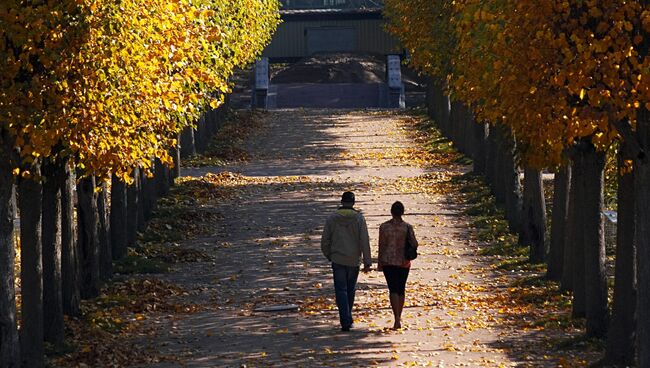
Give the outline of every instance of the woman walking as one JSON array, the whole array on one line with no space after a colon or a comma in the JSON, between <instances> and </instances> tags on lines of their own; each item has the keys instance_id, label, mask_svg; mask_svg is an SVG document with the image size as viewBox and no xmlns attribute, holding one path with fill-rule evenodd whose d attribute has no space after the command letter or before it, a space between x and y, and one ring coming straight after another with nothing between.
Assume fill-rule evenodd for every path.
<instances>
[{"instance_id":1,"label":"woman walking","mask_svg":"<svg viewBox=\"0 0 650 368\"><path fill-rule=\"evenodd\" d=\"M417 248L417 241L414 232L413 227L401 219L405 211L404 206L401 202L397 201L392 205L391 209L392 219L382 224L379 229L379 243L378 270L383 271L388 285L390 301L395 320L393 329L397 329L401 328L401 316L405 300L405 287L409 272L411 263L405 256L405 249L407 238L410 245Z\"/></svg>"}]
</instances>

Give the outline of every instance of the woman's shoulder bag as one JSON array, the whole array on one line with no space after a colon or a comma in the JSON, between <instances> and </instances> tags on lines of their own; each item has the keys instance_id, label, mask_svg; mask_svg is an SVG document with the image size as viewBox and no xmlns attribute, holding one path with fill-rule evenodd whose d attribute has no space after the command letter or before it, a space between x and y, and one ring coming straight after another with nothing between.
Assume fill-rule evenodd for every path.
<instances>
[{"instance_id":1,"label":"woman's shoulder bag","mask_svg":"<svg viewBox=\"0 0 650 368\"><path fill-rule=\"evenodd\" d=\"M416 259L418 255L416 246L410 242L411 235L411 226L407 224L407 231L405 244L404 251L404 255L407 260L412 260Z\"/></svg>"}]
</instances>

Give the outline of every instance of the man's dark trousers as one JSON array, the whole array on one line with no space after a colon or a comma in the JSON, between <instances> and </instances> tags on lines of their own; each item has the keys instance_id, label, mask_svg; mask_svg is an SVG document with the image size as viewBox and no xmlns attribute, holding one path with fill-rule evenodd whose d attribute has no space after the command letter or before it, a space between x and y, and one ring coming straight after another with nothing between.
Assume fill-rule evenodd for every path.
<instances>
[{"instance_id":1,"label":"man's dark trousers","mask_svg":"<svg viewBox=\"0 0 650 368\"><path fill-rule=\"evenodd\" d=\"M352 313L357 281L360 269L358 266L354 267L342 265L336 263L332 263L332 267L334 276L334 283L336 299L336 302L339 312L341 327L344 329L349 329L353 322L352 317Z\"/></svg>"}]
</instances>

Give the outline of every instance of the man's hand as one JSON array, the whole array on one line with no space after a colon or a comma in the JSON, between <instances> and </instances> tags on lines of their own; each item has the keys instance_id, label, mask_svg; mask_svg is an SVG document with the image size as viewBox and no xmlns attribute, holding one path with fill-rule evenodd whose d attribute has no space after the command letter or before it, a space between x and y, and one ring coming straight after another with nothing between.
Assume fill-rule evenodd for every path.
<instances>
[{"instance_id":1,"label":"man's hand","mask_svg":"<svg viewBox=\"0 0 650 368\"><path fill-rule=\"evenodd\" d=\"M364 265L364 267L362 271L363 273L367 273L371 271L371 265Z\"/></svg>"}]
</instances>

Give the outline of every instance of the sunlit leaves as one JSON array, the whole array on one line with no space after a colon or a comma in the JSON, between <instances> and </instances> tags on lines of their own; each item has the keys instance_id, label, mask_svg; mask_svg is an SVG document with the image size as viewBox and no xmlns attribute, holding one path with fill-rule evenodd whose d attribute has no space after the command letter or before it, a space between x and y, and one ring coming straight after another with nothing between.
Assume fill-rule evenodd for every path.
<instances>
[{"instance_id":1,"label":"sunlit leaves","mask_svg":"<svg viewBox=\"0 0 650 368\"><path fill-rule=\"evenodd\" d=\"M556 165L561 159L563 150L577 139L590 138L596 146L604 149L619 137L611 122L625 120L634 123L636 110L649 102L648 72L650 61L645 54L639 55L650 26L649 13L639 1L615 2L600 0L575 1L557 0L550 1L482 0L438 1L421 4L408 1L392 0L388 6L393 32L401 37L417 66L431 65L435 68L419 67L436 78L448 81L451 96L470 105L480 120L507 125L520 143L519 148L525 159L534 166ZM442 69L443 60L452 67ZM445 41L452 42L452 47L444 47Z\"/></svg>"},{"instance_id":2,"label":"sunlit leaves","mask_svg":"<svg viewBox=\"0 0 650 368\"><path fill-rule=\"evenodd\" d=\"M386 0L385 5L385 13L389 20L388 30L399 39L410 54L410 62L412 66L440 80L444 81L450 71L452 59L449 57L455 43L455 36L449 20L452 15L452 1L444 0L437 1L419 0Z\"/></svg>"},{"instance_id":3,"label":"sunlit leaves","mask_svg":"<svg viewBox=\"0 0 650 368\"><path fill-rule=\"evenodd\" d=\"M253 61L269 41L279 20L277 2L273 0L130 0L121 2L73 0L31 6L17 0L10 0L0 4L0 118L4 127L16 138L16 144L24 158L52 155L52 147L57 147L57 153L74 156L83 172L104 176L111 171L126 179L134 167L150 168L152 157L159 157L165 163L172 163L168 152L176 145L177 134L195 121L202 110L218 107L229 90L229 79L235 69Z\"/></svg>"}]
</instances>

